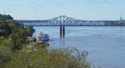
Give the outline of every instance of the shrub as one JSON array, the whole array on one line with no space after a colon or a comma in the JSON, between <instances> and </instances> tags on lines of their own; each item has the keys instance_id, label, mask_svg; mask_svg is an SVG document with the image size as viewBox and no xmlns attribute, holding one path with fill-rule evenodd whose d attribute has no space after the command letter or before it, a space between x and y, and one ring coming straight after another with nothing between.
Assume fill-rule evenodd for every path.
<instances>
[{"instance_id":1,"label":"shrub","mask_svg":"<svg viewBox=\"0 0 125 68\"><path fill-rule=\"evenodd\" d=\"M87 61L87 57L86 59L87 53L87 52L80 53L80 52L74 49L70 49L66 48L62 49L49 49L47 50L43 48L39 48L36 52L15 52L11 53L11 60L7 61L6 63L2 65L5 68L90 68L90 66L88 62Z\"/></svg>"}]
</instances>

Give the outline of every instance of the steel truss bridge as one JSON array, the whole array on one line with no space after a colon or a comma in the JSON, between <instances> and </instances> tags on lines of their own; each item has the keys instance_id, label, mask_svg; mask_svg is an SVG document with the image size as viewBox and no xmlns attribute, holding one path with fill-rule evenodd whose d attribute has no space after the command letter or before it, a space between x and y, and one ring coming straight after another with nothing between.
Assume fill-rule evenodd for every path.
<instances>
[{"instance_id":1,"label":"steel truss bridge","mask_svg":"<svg viewBox=\"0 0 125 68\"><path fill-rule=\"evenodd\" d=\"M115 25L119 24L119 20L112 21L110 20L104 20L106 21L102 20L82 20L76 19L66 16L62 15L64 16L59 16L51 19L45 20L16 20L20 23L18 24L23 24L25 26L30 26L28 25L37 26L62 26L60 25L69 26L98 26L111 25Z\"/></svg>"}]
</instances>

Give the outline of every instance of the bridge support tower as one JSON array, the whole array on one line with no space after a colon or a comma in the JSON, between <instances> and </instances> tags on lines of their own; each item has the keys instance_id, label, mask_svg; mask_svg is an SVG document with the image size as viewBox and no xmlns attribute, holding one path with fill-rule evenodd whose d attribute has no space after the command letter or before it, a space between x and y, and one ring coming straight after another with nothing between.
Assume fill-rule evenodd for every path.
<instances>
[{"instance_id":1,"label":"bridge support tower","mask_svg":"<svg viewBox=\"0 0 125 68\"><path fill-rule=\"evenodd\" d=\"M65 36L65 27L66 26L62 25L60 27L60 38L64 38Z\"/></svg>"}]
</instances>

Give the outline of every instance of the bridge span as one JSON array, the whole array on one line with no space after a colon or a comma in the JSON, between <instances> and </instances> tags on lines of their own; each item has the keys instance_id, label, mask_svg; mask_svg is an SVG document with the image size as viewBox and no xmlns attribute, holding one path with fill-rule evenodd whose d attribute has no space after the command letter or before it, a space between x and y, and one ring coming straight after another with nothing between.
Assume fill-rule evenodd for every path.
<instances>
[{"instance_id":1,"label":"bridge span","mask_svg":"<svg viewBox=\"0 0 125 68\"><path fill-rule=\"evenodd\" d=\"M104 26L108 25L106 26L111 25L118 25L120 22L120 20L82 20L76 19L66 16L62 15L64 16L59 16L51 19L45 20L17 20L19 23L24 25L25 26L30 26L28 25L37 26L62 26L60 25L67 26Z\"/></svg>"}]
</instances>

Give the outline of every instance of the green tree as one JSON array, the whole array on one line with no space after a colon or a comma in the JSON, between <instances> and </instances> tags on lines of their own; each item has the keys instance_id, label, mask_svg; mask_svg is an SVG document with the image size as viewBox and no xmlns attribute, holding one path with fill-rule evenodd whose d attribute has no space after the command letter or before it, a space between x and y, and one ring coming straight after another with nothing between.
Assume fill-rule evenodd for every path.
<instances>
[{"instance_id":1,"label":"green tree","mask_svg":"<svg viewBox=\"0 0 125 68\"><path fill-rule=\"evenodd\" d=\"M0 20L3 19L1 20L6 19L4 20L9 19L14 19L9 15L4 15L0 14Z\"/></svg>"},{"instance_id":2,"label":"green tree","mask_svg":"<svg viewBox=\"0 0 125 68\"><path fill-rule=\"evenodd\" d=\"M24 27L23 25L18 23L17 21L13 20L13 18L9 15L1 15L0 13L0 36L2 36L9 40L11 40L13 43L12 48L15 49L21 49L22 47L26 42L26 37L28 36L32 36L32 34L33 34L35 30L34 31L33 26L29 26L25 28Z\"/></svg>"},{"instance_id":3,"label":"green tree","mask_svg":"<svg viewBox=\"0 0 125 68\"><path fill-rule=\"evenodd\" d=\"M32 35L35 31L33 28L33 26L28 26L26 30L28 35L28 36L32 36Z\"/></svg>"}]
</instances>

